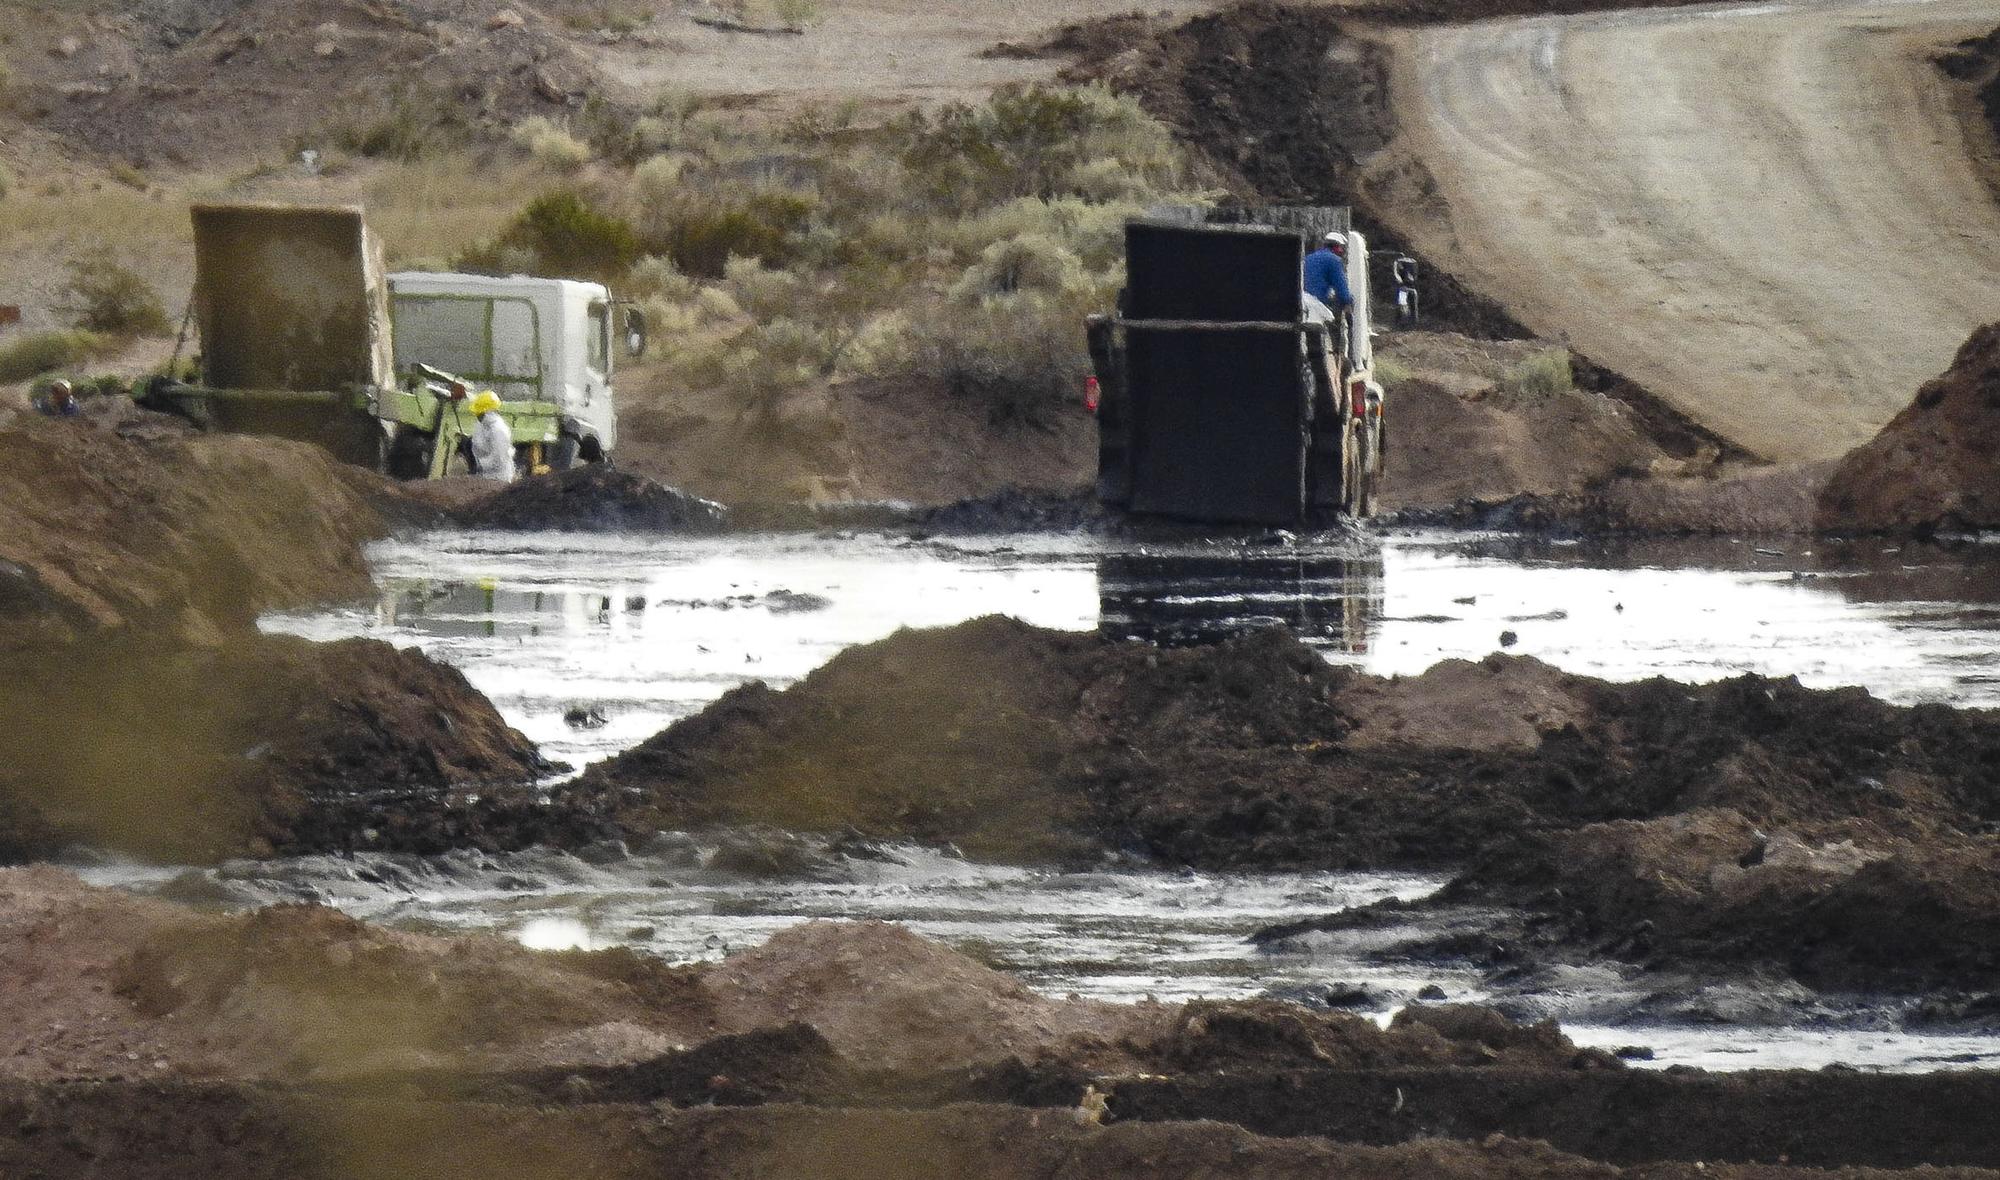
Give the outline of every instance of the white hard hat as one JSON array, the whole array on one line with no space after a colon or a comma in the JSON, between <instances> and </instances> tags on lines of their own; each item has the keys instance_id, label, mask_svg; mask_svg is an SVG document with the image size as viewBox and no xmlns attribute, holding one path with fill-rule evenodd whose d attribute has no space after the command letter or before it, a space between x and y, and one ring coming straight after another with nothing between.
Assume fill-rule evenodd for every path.
<instances>
[{"instance_id":1,"label":"white hard hat","mask_svg":"<svg viewBox=\"0 0 2000 1180\"><path fill-rule=\"evenodd\" d=\"M1345 233L1338 231L1331 231L1324 235L1324 242L1331 245L1338 245L1344 247L1347 242L1347 237Z\"/></svg>"}]
</instances>

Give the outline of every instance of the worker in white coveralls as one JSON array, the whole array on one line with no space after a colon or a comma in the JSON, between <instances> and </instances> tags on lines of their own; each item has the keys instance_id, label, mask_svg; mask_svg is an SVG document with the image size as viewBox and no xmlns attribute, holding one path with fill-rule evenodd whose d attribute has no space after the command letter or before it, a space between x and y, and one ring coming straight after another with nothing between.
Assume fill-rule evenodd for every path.
<instances>
[{"instance_id":1,"label":"worker in white coveralls","mask_svg":"<svg viewBox=\"0 0 2000 1180\"><path fill-rule=\"evenodd\" d=\"M514 445L510 427L499 410L500 399L493 391L484 391L475 396L470 403L470 409L478 422L471 436L471 448L475 474L482 478L509 483L515 478Z\"/></svg>"}]
</instances>

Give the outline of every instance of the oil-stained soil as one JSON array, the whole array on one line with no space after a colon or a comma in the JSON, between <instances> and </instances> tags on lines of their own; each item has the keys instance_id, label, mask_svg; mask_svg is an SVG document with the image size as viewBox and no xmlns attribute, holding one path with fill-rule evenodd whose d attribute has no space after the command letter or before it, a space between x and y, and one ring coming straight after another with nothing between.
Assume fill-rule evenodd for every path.
<instances>
[{"instance_id":1,"label":"oil-stained soil","mask_svg":"<svg viewBox=\"0 0 2000 1180\"><path fill-rule=\"evenodd\" d=\"M0 996L11 1014L0 1041L0 1171L10 1176L284 1178L675 1176L1621 1176L1790 1176L1800 1168L2000 1165L2000 1127L1988 1117L2000 1076L1989 1072L1883 1076L1837 1071L1730 1074L1634 1071L1604 1052L1577 1049L1553 1024L1517 1025L1483 1008L1416 1005L1383 1029L1363 1018L1278 1002L1115 1005L1044 997L955 953L884 924L814 923L719 963L678 969L624 951L539 953L496 939L386 931L310 905L226 917L84 885L57 869L0 871Z\"/></svg>"},{"instance_id":2,"label":"oil-stained soil","mask_svg":"<svg viewBox=\"0 0 2000 1180\"><path fill-rule=\"evenodd\" d=\"M600 532L717 532L725 527L729 517L722 505L664 485L645 476L618 470L606 464L585 464L560 473L524 477L490 495L469 504L454 515L464 527L518 531L533 530Z\"/></svg>"},{"instance_id":3,"label":"oil-stained soil","mask_svg":"<svg viewBox=\"0 0 2000 1180\"><path fill-rule=\"evenodd\" d=\"M626 822L652 828L741 823L955 843L979 858L1074 861L1123 851L1206 868L1472 866L1446 899L1496 899L1539 915L1530 945L1660 963L1682 960L1775 966L1819 986L1977 986L2000 962L1995 825L2000 819L2000 720L1987 712L1888 705L1859 690L1807 690L1793 680L1746 676L1707 685L1602 682L1511 656L1442 663L1420 676L1387 680L1332 667L1280 630L1200 648L1163 650L988 618L850 649L785 693L753 684L587 773L577 789L591 797L632 797Z\"/></svg>"}]
</instances>

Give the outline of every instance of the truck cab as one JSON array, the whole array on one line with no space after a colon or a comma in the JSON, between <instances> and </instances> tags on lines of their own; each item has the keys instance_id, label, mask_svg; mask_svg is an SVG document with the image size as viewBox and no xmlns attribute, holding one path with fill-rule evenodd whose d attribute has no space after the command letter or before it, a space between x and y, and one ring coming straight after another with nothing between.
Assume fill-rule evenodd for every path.
<instances>
[{"instance_id":1,"label":"truck cab","mask_svg":"<svg viewBox=\"0 0 2000 1180\"><path fill-rule=\"evenodd\" d=\"M602 284L563 279L401 271L389 276L394 367L401 374L419 365L452 374L468 386L493 390L508 405L527 404L544 408L556 422L550 457L558 468L575 459L600 462L616 448L617 430L613 382L616 347L620 342L612 296Z\"/></svg>"}]
</instances>

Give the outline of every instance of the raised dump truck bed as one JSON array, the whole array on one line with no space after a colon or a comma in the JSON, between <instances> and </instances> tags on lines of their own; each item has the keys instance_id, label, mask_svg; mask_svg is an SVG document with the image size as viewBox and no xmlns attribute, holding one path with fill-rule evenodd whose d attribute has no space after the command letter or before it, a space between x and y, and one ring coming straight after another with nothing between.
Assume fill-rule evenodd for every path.
<instances>
[{"instance_id":1,"label":"raised dump truck bed","mask_svg":"<svg viewBox=\"0 0 2000 1180\"><path fill-rule=\"evenodd\" d=\"M1302 307L1300 279L1307 238L1318 225L1207 224L1186 217L1130 221L1126 228L1128 283L1118 315L1092 318L1088 334L1099 381L1100 500L1122 511L1202 522L1292 526L1343 510L1358 515L1368 512L1379 464L1380 392L1366 374L1366 350L1350 348L1342 321L1311 321ZM1365 243L1349 231L1350 276L1360 273L1357 302L1365 300ZM1339 211L1336 232L1345 232L1344 211Z\"/></svg>"}]
</instances>

